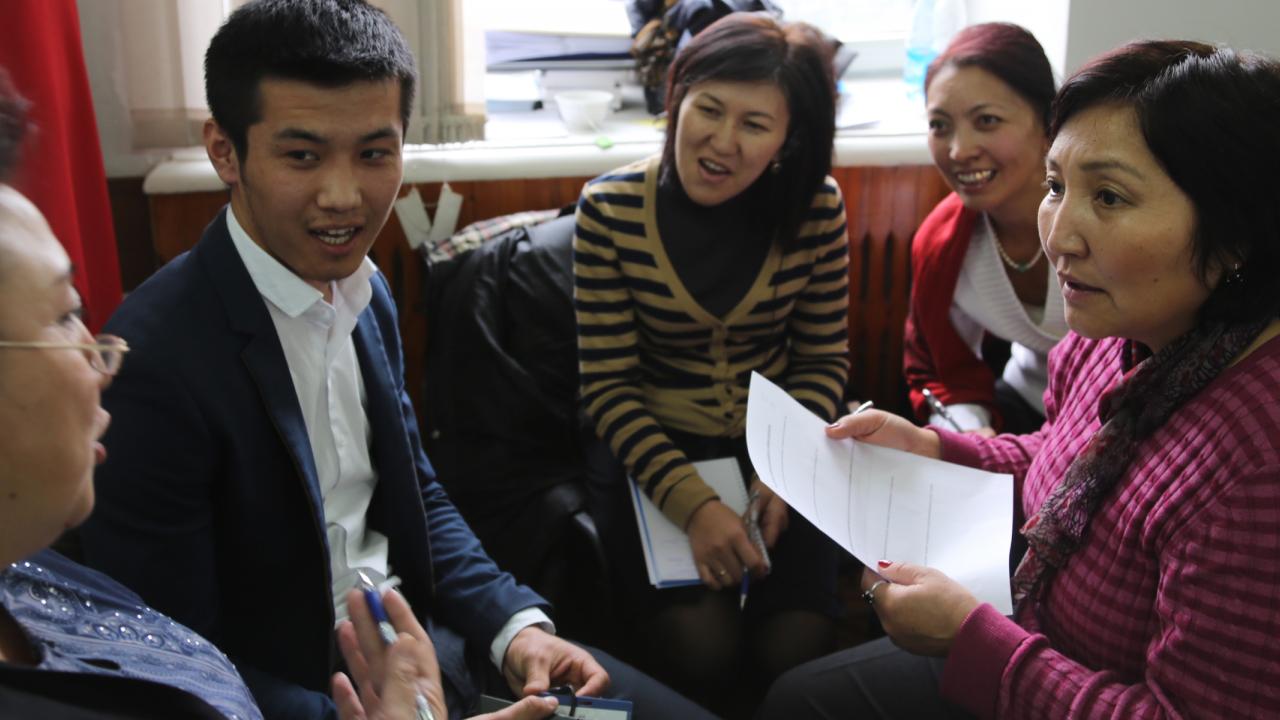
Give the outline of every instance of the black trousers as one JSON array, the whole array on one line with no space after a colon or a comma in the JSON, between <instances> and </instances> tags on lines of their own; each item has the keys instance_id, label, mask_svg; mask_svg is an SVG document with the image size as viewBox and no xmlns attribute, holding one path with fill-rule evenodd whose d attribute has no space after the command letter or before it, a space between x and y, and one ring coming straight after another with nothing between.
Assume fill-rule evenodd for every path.
<instances>
[{"instance_id":1,"label":"black trousers","mask_svg":"<svg viewBox=\"0 0 1280 720\"><path fill-rule=\"evenodd\" d=\"M771 720L892 718L896 719L935 718L959 719L973 717L940 697L939 686L945 659L917 656L898 648L886 637L801 665L784 674L774 683L756 716L757 720Z\"/></svg>"}]
</instances>

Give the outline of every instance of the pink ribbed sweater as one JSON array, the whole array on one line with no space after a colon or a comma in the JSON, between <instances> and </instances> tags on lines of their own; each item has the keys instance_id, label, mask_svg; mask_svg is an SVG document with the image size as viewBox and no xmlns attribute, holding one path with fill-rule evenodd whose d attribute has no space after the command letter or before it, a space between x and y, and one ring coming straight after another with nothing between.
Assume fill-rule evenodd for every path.
<instances>
[{"instance_id":1,"label":"pink ribbed sweater","mask_svg":"<svg viewBox=\"0 0 1280 720\"><path fill-rule=\"evenodd\" d=\"M968 616L955 641L942 680L942 694L982 717L1023 718L1073 717L1280 717L1280 337L1266 343L1201 391L1140 447L1133 462L1091 521L1083 546L1057 574L1038 608L1022 608L1014 622L984 604ZM1098 398L1121 377L1122 340L1091 341L1071 334L1051 353L1046 428L1029 436L1000 436L990 442L941 431L944 459L1014 475L1020 521L1041 504L1098 427Z\"/></svg>"}]
</instances>

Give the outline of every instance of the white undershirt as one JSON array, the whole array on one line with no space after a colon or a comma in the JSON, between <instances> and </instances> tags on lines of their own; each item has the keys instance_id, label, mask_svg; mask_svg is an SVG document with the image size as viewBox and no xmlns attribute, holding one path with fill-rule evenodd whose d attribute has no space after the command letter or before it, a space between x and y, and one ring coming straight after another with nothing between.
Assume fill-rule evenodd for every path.
<instances>
[{"instance_id":1,"label":"white undershirt","mask_svg":"<svg viewBox=\"0 0 1280 720\"><path fill-rule=\"evenodd\" d=\"M1043 306L1024 304L1018 298L995 246L998 241L987 215L982 214L975 226L957 283L950 314L951 322L960 336L979 358L983 336L986 331L1011 343L1011 356L1001 376L1023 399L1040 412L1044 412L1043 396L1047 383L1047 353L1067 332L1061 294L1051 264L1045 263L1048 276L1046 299ZM948 406L948 410L964 430L990 426L990 412L981 405L964 403ZM933 416L930 423L946 426L942 418Z\"/></svg>"},{"instance_id":2,"label":"white undershirt","mask_svg":"<svg viewBox=\"0 0 1280 720\"><path fill-rule=\"evenodd\" d=\"M389 570L387 537L367 527L366 517L377 480L370 456L371 435L366 412L366 393L351 334L372 296L370 279L377 269L367 256L352 275L331 283L333 303L325 302L322 293L294 274L249 238L228 206L227 224L233 243L270 313L288 366L308 434L322 498L329 552L336 625L347 619L346 593L357 584L357 572L364 572L382 591L399 586L401 581ZM491 658L500 670L510 640L523 628L536 624L554 633L550 620L539 608L526 608L513 615L491 643Z\"/></svg>"}]
</instances>

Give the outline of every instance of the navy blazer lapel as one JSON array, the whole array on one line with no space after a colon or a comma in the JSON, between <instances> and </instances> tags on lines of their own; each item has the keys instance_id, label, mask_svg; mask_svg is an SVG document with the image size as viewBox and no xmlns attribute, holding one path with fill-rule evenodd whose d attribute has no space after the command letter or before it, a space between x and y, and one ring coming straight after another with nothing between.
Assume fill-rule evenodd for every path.
<instances>
[{"instance_id":1,"label":"navy blazer lapel","mask_svg":"<svg viewBox=\"0 0 1280 720\"><path fill-rule=\"evenodd\" d=\"M208 228L194 252L204 268L226 312L230 329L247 337L241 356L258 389L268 413L304 482L318 518L319 527L324 527L323 505L313 453L291 375L273 322L262 297L243 263L227 229L224 209Z\"/></svg>"},{"instance_id":2,"label":"navy blazer lapel","mask_svg":"<svg viewBox=\"0 0 1280 720\"><path fill-rule=\"evenodd\" d=\"M371 459L379 477L398 473L413 476L413 468L399 404L399 393L392 377L390 364L372 305L361 313L353 333L353 340L366 392L366 413L372 438L371 447ZM381 491L386 484L380 482L375 493Z\"/></svg>"},{"instance_id":3,"label":"navy blazer lapel","mask_svg":"<svg viewBox=\"0 0 1280 720\"><path fill-rule=\"evenodd\" d=\"M415 465L413 446L409 439L401 405L401 395L387 351L375 306L379 301L375 276L374 299L362 313L352 336L366 392L366 411L371 437L371 459L378 479L367 515L370 527L402 541L391 543L392 562L419 562L428 543L425 532L422 498Z\"/></svg>"}]
</instances>

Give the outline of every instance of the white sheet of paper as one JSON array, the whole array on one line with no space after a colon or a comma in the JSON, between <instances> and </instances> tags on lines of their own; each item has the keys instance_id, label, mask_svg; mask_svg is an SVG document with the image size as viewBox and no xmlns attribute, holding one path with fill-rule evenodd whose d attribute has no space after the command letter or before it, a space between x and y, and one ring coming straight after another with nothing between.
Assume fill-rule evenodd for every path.
<instances>
[{"instance_id":1,"label":"white sheet of paper","mask_svg":"<svg viewBox=\"0 0 1280 720\"><path fill-rule=\"evenodd\" d=\"M632 503L636 516L650 582L656 587L660 588L699 584L700 581L687 535L664 515L634 481L630 481ZM716 491L722 501L740 515L746 512L748 497L737 461L733 458L719 458L693 463L701 478Z\"/></svg>"},{"instance_id":2,"label":"white sheet of paper","mask_svg":"<svg viewBox=\"0 0 1280 720\"><path fill-rule=\"evenodd\" d=\"M1013 613L1007 561L1013 521L1013 478L855 441L837 441L825 437L824 422L768 379L753 372L749 393L746 436L750 457L758 477L794 509L867 566L874 568L879 559L933 566L966 587L982 602L988 602L1005 615Z\"/></svg>"}]
</instances>

